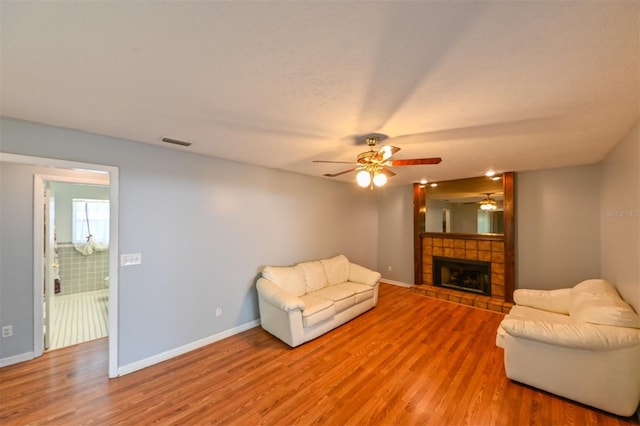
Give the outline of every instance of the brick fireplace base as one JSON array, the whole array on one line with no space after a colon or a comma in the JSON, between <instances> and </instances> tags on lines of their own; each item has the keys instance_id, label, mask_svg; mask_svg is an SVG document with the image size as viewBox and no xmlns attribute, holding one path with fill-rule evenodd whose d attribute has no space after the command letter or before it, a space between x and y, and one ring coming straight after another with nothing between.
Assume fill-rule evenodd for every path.
<instances>
[{"instance_id":1,"label":"brick fireplace base","mask_svg":"<svg viewBox=\"0 0 640 426\"><path fill-rule=\"evenodd\" d=\"M486 296L479 295L428 285L413 285L410 292L417 294L461 304L497 312L508 313L514 304Z\"/></svg>"}]
</instances>

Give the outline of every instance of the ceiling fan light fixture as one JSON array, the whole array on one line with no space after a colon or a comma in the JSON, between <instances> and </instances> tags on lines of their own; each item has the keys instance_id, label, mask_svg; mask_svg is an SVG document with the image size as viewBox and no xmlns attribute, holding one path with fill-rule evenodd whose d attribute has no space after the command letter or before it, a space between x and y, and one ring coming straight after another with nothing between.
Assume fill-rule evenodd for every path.
<instances>
[{"instance_id":1,"label":"ceiling fan light fixture","mask_svg":"<svg viewBox=\"0 0 640 426\"><path fill-rule=\"evenodd\" d=\"M480 209L484 211L493 211L497 210L497 205L496 201L492 198L491 197L491 193L487 193L487 198L483 199L480 203Z\"/></svg>"},{"instance_id":2,"label":"ceiling fan light fixture","mask_svg":"<svg viewBox=\"0 0 640 426\"><path fill-rule=\"evenodd\" d=\"M364 170L361 170L356 176L356 180L359 186L364 187L366 187L370 185L371 181L371 175L368 171Z\"/></svg>"},{"instance_id":3,"label":"ceiling fan light fixture","mask_svg":"<svg viewBox=\"0 0 640 426\"><path fill-rule=\"evenodd\" d=\"M496 202L492 203L486 203L481 205L480 208L485 211L493 211L497 209L497 207L494 203Z\"/></svg>"},{"instance_id":4,"label":"ceiling fan light fixture","mask_svg":"<svg viewBox=\"0 0 640 426\"><path fill-rule=\"evenodd\" d=\"M379 187L385 185L387 181L387 177L385 174L381 173L378 173L374 175L373 180L374 185Z\"/></svg>"}]
</instances>

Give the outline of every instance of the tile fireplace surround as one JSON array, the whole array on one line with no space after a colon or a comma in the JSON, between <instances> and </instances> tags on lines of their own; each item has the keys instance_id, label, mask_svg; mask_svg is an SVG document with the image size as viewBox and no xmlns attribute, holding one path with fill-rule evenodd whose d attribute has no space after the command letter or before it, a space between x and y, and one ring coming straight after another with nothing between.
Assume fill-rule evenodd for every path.
<instances>
[{"instance_id":1,"label":"tile fireplace surround","mask_svg":"<svg viewBox=\"0 0 640 426\"><path fill-rule=\"evenodd\" d=\"M501 235L493 235L485 237L475 235L471 237L463 234L455 235L445 235L441 237L427 236L422 237L423 256L422 260L423 272L423 284L412 286L412 292L427 296L498 312L508 313L513 304L505 301L505 279L504 274L505 268L504 241ZM457 259L491 262L491 296L485 296L472 293L445 288L433 285L433 256Z\"/></svg>"}]
</instances>

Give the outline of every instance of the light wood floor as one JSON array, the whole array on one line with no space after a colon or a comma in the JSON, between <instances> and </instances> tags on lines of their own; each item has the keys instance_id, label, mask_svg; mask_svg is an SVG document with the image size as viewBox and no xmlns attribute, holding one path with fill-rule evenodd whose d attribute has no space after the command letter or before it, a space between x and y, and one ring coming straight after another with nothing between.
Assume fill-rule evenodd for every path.
<instances>
[{"instance_id":1,"label":"light wood floor","mask_svg":"<svg viewBox=\"0 0 640 426\"><path fill-rule=\"evenodd\" d=\"M0 424L108 424L141 424L310 425L617 425L639 424L631 418L621 418L512 382L505 378L501 349L495 347L495 330L504 315L409 293L409 289L382 284L378 307L322 337L293 350L258 327L163 363L116 379L107 379L107 340L103 339L51 352L35 360L0 369Z\"/></svg>"}]
</instances>

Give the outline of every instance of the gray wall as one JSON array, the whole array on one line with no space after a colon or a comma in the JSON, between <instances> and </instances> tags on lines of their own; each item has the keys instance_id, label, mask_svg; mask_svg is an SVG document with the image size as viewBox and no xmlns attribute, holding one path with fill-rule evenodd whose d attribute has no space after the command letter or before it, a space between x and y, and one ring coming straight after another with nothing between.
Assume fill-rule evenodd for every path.
<instances>
[{"instance_id":1,"label":"gray wall","mask_svg":"<svg viewBox=\"0 0 640 426\"><path fill-rule=\"evenodd\" d=\"M456 233L477 233L477 214L478 206L475 204L460 204L452 203L451 208L451 232Z\"/></svg>"},{"instance_id":2,"label":"gray wall","mask_svg":"<svg viewBox=\"0 0 640 426\"><path fill-rule=\"evenodd\" d=\"M2 118L0 127L3 152L119 166L119 253L142 253L142 265L121 268L119 274L119 365L123 366L193 342L258 319L254 279L264 265L283 265L343 253L353 261L372 268L377 267L378 239L378 214L374 195L353 185L195 155L176 150L10 119ZM33 351L32 214L32 170L19 178L10 174L4 163L0 180L2 211L0 218L1 259L0 264L1 325L14 324L14 337L2 340L0 359ZM215 307L223 307L223 317L215 318Z\"/></svg>"},{"instance_id":3,"label":"gray wall","mask_svg":"<svg viewBox=\"0 0 640 426\"><path fill-rule=\"evenodd\" d=\"M602 276L609 281L616 285L623 298L633 305L636 311L640 313L640 165L640 134L639 127L637 124L628 135L614 149L603 164L603 170L601 206L601 245L602 249L601 264Z\"/></svg>"},{"instance_id":4,"label":"gray wall","mask_svg":"<svg viewBox=\"0 0 640 426\"><path fill-rule=\"evenodd\" d=\"M585 166L517 173L516 189L516 251L516 260L517 288L549 289L571 287L584 279L600 277L600 216L599 212L601 171L601 165Z\"/></svg>"},{"instance_id":5,"label":"gray wall","mask_svg":"<svg viewBox=\"0 0 640 426\"><path fill-rule=\"evenodd\" d=\"M406 284L414 284L413 241L413 190L412 185L402 185L404 186L388 187L374 191L378 199L378 206L379 222L377 230L378 236L378 269L384 278ZM392 270L388 271L390 265Z\"/></svg>"}]
</instances>

